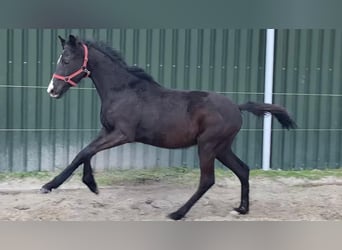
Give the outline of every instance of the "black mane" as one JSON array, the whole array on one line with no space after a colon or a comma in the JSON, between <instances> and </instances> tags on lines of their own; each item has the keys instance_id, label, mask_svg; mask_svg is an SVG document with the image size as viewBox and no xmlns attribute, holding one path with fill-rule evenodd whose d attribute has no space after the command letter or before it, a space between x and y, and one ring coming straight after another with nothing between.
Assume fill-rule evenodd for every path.
<instances>
[{"instance_id":1,"label":"black mane","mask_svg":"<svg viewBox=\"0 0 342 250\"><path fill-rule=\"evenodd\" d=\"M122 67L128 71L130 73L143 80L151 81L152 82L156 83L152 76L149 74L143 69L139 67L135 66L129 66L125 61L123 57L120 52L114 49L105 43L100 41L85 41L86 46L91 46L100 51L109 57L113 62L117 63Z\"/></svg>"}]
</instances>

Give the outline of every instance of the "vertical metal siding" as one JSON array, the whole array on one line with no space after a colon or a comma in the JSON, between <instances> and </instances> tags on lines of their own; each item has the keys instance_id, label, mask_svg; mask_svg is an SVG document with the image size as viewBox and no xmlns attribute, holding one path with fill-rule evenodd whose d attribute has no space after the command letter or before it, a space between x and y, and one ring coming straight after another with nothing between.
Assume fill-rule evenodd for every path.
<instances>
[{"instance_id":1,"label":"vertical metal siding","mask_svg":"<svg viewBox=\"0 0 342 250\"><path fill-rule=\"evenodd\" d=\"M44 29L0 29L0 68L0 147L0 171L18 171L51 170L65 167L81 149L95 137L100 127L99 116L100 102L90 80L84 80L80 87L71 89L61 100L53 100L46 94L46 88L55 69L55 64L61 50L57 36L60 35L64 37L71 33L87 38L105 41L122 52L128 64L141 66L163 85L170 88L183 89L212 90L228 96L238 103L249 101L263 101L265 30L191 29L60 29L56 30ZM195 147L187 149L169 150L138 144L130 144L100 153L91 161L97 169L162 167L171 166L185 166L194 167L198 165L197 151ZM261 168L262 122L250 114L246 114L242 131L238 135L233 149L252 168Z\"/></svg>"},{"instance_id":2,"label":"vertical metal siding","mask_svg":"<svg viewBox=\"0 0 342 250\"><path fill-rule=\"evenodd\" d=\"M342 123L339 108L342 104L341 75L341 49L342 43L340 30L277 30L276 61L274 95L274 102L284 105L293 114L300 128L287 133L281 130L279 125L274 124L272 151L272 167L286 169L327 168L333 168L340 167L342 151L341 143Z\"/></svg>"}]
</instances>

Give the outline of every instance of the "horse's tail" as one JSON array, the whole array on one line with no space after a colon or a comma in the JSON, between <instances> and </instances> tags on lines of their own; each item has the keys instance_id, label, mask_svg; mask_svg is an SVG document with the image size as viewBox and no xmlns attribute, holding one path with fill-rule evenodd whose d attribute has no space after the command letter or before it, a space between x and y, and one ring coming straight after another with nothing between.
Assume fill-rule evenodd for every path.
<instances>
[{"instance_id":1,"label":"horse's tail","mask_svg":"<svg viewBox=\"0 0 342 250\"><path fill-rule=\"evenodd\" d=\"M281 123L282 127L288 129L293 128L293 129L297 127L296 123L295 122L290 116L284 107L277 105L273 104L259 103L252 102L248 102L238 106L241 111L247 111L252 113L257 116L262 116L266 114L266 113L270 113L275 116L277 120Z\"/></svg>"}]
</instances>

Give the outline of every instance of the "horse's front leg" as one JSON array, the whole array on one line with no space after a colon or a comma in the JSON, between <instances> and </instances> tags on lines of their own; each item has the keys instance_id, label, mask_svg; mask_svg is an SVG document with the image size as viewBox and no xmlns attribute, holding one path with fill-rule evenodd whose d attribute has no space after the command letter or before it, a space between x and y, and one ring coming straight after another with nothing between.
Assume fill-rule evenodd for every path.
<instances>
[{"instance_id":1,"label":"horse's front leg","mask_svg":"<svg viewBox=\"0 0 342 250\"><path fill-rule=\"evenodd\" d=\"M97 152L120 145L128 142L127 136L120 131L122 130L115 130L111 132L107 132L104 128L97 138L77 154L77 155L68 167L67 167L58 175L52 180L44 185L41 189L41 193L47 193L54 189L58 188L64 181L68 179L77 168L84 162L84 172L83 181L90 189L92 191L96 193L97 189L95 181L93 177L91 168L90 164L90 160Z\"/></svg>"},{"instance_id":2,"label":"horse's front leg","mask_svg":"<svg viewBox=\"0 0 342 250\"><path fill-rule=\"evenodd\" d=\"M95 179L93 175L93 171L91 166L90 159L86 159L88 160L85 160L83 170L83 175L82 179L83 183L87 185L90 190L96 194L98 194L99 193Z\"/></svg>"}]
</instances>

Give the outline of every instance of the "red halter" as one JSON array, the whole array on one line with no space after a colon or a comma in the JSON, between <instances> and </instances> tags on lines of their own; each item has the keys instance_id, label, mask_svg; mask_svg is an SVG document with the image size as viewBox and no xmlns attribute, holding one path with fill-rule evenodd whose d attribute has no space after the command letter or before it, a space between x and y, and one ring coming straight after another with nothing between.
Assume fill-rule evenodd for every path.
<instances>
[{"instance_id":1,"label":"red halter","mask_svg":"<svg viewBox=\"0 0 342 250\"><path fill-rule=\"evenodd\" d=\"M71 80L82 73L86 73L86 76L83 77L89 77L89 76L91 72L87 69L88 55L88 49L86 45L82 44L84 49L84 58L82 67L78 70L71 74L67 76L57 75L59 74L53 74L53 78L55 78L63 81L68 83L73 86L78 86L76 85L78 84Z\"/></svg>"}]
</instances>

